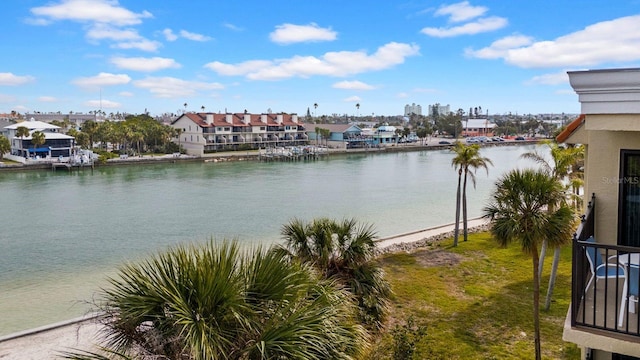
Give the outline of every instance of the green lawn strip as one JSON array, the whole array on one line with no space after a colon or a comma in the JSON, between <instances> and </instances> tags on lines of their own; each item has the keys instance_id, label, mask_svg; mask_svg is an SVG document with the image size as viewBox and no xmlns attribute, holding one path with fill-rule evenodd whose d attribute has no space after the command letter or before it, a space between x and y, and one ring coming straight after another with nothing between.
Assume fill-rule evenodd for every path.
<instances>
[{"instance_id":1,"label":"green lawn strip","mask_svg":"<svg viewBox=\"0 0 640 360\"><path fill-rule=\"evenodd\" d=\"M503 249L497 246L489 233L470 234L468 242L461 241L456 248L451 247L452 240L443 241L434 249L386 255L380 261L394 290L393 309L387 332L397 324L401 324L412 315L416 324L427 326L427 335L418 343L414 358L445 359L517 359L533 357L532 272L532 258L522 253L517 243ZM563 248L551 309L540 312L543 356L550 359L579 359L579 350L573 345L562 341L562 330L570 299L570 246ZM553 249L548 250L541 285L541 307L543 307L551 268ZM388 333L383 335L375 351L381 359L391 357L392 338ZM387 351L386 357L379 353Z\"/></svg>"}]
</instances>

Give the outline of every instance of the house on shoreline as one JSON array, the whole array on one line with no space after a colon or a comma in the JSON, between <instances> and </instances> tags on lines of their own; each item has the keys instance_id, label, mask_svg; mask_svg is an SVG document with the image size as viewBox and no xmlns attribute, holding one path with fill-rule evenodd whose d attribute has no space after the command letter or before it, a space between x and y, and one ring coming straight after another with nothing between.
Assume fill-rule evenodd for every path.
<instances>
[{"instance_id":1,"label":"house on shoreline","mask_svg":"<svg viewBox=\"0 0 640 360\"><path fill-rule=\"evenodd\" d=\"M577 71L568 72L570 84L578 95L582 114L568 126L556 139L561 143L585 145L584 176L584 202L589 204L573 241L572 280L572 297L564 328L563 339L576 344L581 348L581 359L606 360L640 359L640 310L638 306L640 278L640 68L628 69Z\"/></svg>"},{"instance_id":2,"label":"house on shoreline","mask_svg":"<svg viewBox=\"0 0 640 360\"><path fill-rule=\"evenodd\" d=\"M268 147L305 145L308 141L305 127L296 114L288 114L284 113L272 114L228 113L224 114L214 113L199 113L189 112L182 115L172 122L171 126L177 129L181 132L175 142L185 149L188 154L199 156L212 152L230 150L256 149Z\"/></svg>"},{"instance_id":3,"label":"house on shoreline","mask_svg":"<svg viewBox=\"0 0 640 360\"><path fill-rule=\"evenodd\" d=\"M75 138L59 132L60 127L45 122L37 121L33 119L9 125L4 127L4 131L11 144L10 154L6 158L22 162L26 159L31 158L46 158L69 157L72 155L75 142ZM44 133L45 143L35 148L32 144L32 134L37 131ZM18 137L17 132L19 127L26 127L29 131L29 136Z\"/></svg>"}]
</instances>

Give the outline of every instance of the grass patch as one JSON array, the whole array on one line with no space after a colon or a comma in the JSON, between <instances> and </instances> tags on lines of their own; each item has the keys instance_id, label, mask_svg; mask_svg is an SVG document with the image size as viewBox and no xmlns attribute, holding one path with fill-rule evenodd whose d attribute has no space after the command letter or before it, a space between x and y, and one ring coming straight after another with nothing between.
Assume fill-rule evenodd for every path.
<instances>
[{"instance_id":1,"label":"grass patch","mask_svg":"<svg viewBox=\"0 0 640 360\"><path fill-rule=\"evenodd\" d=\"M517 243L505 248L500 248L488 232L469 235L469 242L460 242L457 248L452 247L452 240L442 241L437 249L419 249L409 254L399 253L386 255L379 259L395 292L389 322L386 332L382 333L368 358L375 359L393 359L393 329L406 325L408 318L418 327L426 327L426 335L419 337L415 343L414 359L521 359L534 357L533 324L533 281L531 257L522 253ZM563 249L552 303L549 311L540 310L542 358L551 359L579 359L580 352L576 345L562 341L563 326L570 302L571 262L570 245ZM543 308L551 267L553 250L550 250L545 262L543 276L541 280L541 304Z\"/></svg>"}]
</instances>

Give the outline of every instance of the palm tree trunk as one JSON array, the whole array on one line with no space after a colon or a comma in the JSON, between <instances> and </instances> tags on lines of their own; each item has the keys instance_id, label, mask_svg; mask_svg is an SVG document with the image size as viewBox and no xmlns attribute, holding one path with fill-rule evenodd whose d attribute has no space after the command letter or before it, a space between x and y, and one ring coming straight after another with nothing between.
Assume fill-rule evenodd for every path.
<instances>
[{"instance_id":1,"label":"palm tree trunk","mask_svg":"<svg viewBox=\"0 0 640 360\"><path fill-rule=\"evenodd\" d=\"M555 286L555 281L557 273L557 270L560 259L560 247L556 247L554 250L554 255L551 273L550 276L548 288L545 303L545 310L549 310L554 286Z\"/></svg>"},{"instance_id":2,"label":"palm tree trunk","mask_svg":"<svg viewBox=\"0 0 640 360\"><path fill-rule=\"evenodd\" d=\"M468 170L465 169L464 176L462 199L462 203L463 223L463 241L467 241L468 235L467 213L467 199L466 195L467 177Z\"/></svg>"},{"instance_id":3,"label":"palm tree trunk","mask_svg":"<svg viewBox=\"0 0 640 360\"><path fill-rule=\"evenodd\" d=\"M544 240L542 244L541 250L540 253L538 268L538 277L541 278L543 269L546 252L548 245L548 244L547 240Z\"/></svg>"},{"instance_id":4,"label":"palm tree trunk","mask_svg":"<svg viewBox=\"0 0 640 360\"><path fill-rule=\"evenodd\" d=\"M537 248L536 250L534 246L532 258L533 260L533 272L534 280L533 299L534 329L535 357L536 360L541 360L541 349L540 328L539 313L540 283L540 279L538 275L538 266L539 262Z\"/></svg>"},{"instance_id":5,"label":"palm tree trunk","mask_svg":"<svg viewBox=\"0 0 640 360\"><path fill-rule=\"evenodd\" d=\"M462 169L459 170L459 175L457 191L456 198L456 213L455 217L454 236L454 241L453 245L455 248L458 244L459 230L460 213L461 191L461 181Z\"/></svg>"}]
</instances>

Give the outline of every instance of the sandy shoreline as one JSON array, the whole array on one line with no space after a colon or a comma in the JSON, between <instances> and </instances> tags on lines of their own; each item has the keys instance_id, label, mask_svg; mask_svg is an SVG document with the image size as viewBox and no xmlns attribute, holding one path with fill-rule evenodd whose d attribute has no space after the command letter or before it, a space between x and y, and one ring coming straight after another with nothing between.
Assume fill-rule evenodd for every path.
<instances>
[{"instance_id":1,"label":"sandy shoreline","mask_svg":"<svg viewBox=\"0 0 640 360\"><path fill-rule=\"evenodd\" d=\"M0 337L0 360L33 360L56 359L61 351L76 349L91 350L99 335L100 325L86 318L79 318L64 322L29 330ZM378 240L377 245L380 253L400 251L406 251L453 236L454 224L447 224L413 232L401 234ZM469 220L469 231L483 230L486 224L486 220L479 218Z\"/></svg>"}]
</instances>

